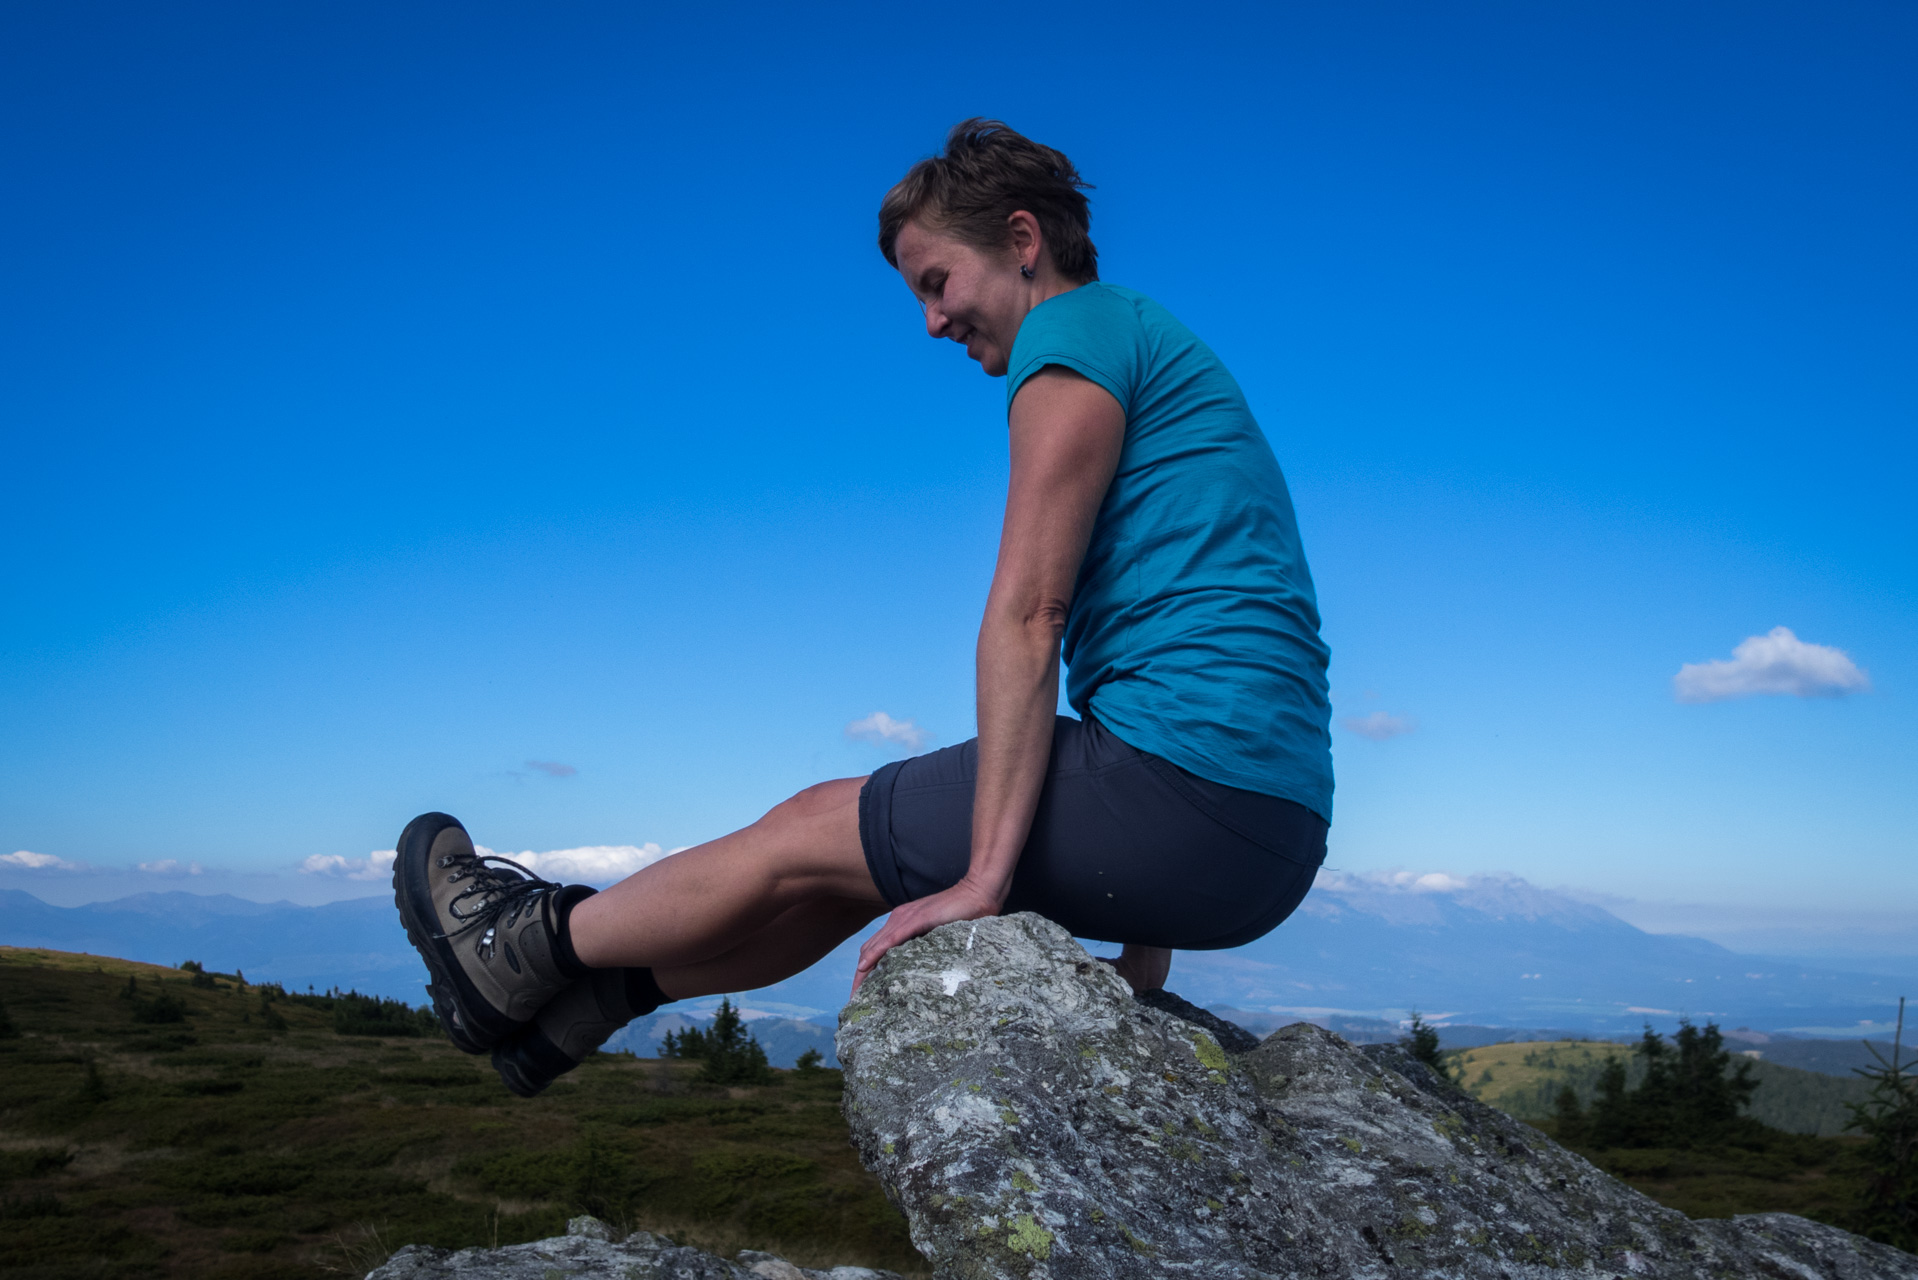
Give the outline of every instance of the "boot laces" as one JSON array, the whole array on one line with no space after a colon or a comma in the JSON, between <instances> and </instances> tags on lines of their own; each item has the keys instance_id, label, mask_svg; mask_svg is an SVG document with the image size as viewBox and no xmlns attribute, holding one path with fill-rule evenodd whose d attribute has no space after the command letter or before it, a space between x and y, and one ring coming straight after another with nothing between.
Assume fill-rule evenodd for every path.
<instances>
[{"instance_id":1,"label":"boot laces","mask_svg":"<svg viewBox=\"0 0 1918 1280\"><path fill-rule=\"evenodd\" d=\"M447 906L448 915L463 922L459 928L436 935L444 940L459 937L483 925L485 929L479 941L480 954L490 959L498 929L510 929L522 916L530 918L545 895L561 888L559 884L541 879L513 860L495 855L477 856L449 855L440 860L440 867L461 865L450 880L472 880ZM479 900L463 910L463 905L474 899ZM511 868L517 875L510 875L502 868Z\"/></svg>"}]
</instances>

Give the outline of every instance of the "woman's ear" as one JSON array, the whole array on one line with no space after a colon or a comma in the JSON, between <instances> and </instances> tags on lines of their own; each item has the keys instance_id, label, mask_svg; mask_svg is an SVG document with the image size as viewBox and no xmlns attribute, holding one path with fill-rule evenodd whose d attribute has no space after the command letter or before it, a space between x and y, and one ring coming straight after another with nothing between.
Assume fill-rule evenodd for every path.
<instances>
[{"instance_id":1,"label":"woman's ear","mask_svg":"<svg viewBox=\"0 0 1918 1280\"><path fill-rule=\"evenodd\" d=\"M1018 210L1008 216L1008 241L1016 263L1028 278L1037 274L1045 254L1043 235L1036 217L1028 211Z\"/></svg>"}]
</instances>

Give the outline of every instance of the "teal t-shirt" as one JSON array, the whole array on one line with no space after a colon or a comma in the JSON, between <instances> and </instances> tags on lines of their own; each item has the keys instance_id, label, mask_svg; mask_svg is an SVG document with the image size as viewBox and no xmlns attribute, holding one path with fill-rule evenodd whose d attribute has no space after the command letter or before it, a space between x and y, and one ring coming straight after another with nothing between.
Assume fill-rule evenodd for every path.
<instances>
[{"instance_id":1,"label":"teal t-shirt","mask_svg":"<svg viewBox=\"0 0 1918 1280\"><path fill-rule=\"evenodd\" d=\"M1079 714L1094 716L1122 740L1212 781L1294 801L1331 820L1332 804L1327 647L1321 639L1315 593L1283 474L1236 381L1213 352L1164 308L1131 290L1093 282L1048 300L1028 313L1017 335L1007 371L1008 407L1027 378L1050 364L1072 369L1110 392L1125 410L1125 437L1117 471L1100 509L1074 593L1063 641L1068 701Z\"/></svg>"}]
</instances>

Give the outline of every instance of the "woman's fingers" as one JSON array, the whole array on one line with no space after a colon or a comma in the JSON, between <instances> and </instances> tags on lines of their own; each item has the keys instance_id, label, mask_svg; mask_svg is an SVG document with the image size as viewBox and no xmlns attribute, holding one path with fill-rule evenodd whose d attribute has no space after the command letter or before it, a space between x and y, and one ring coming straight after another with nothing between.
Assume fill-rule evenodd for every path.
<instances>
[{"instance_id":1,"label":"woman's fingers","mask_svg":"<svg viewBox=\"0 0 1918 1280\"><path fill-rule=\"evenodd\" d=\"M904 904L890 915L885 926L862 945L852 988L854 993L886 953L896 946L944 924L997 914L995 904L963 883L938 893Z\"/></svg>"}]
</instances>

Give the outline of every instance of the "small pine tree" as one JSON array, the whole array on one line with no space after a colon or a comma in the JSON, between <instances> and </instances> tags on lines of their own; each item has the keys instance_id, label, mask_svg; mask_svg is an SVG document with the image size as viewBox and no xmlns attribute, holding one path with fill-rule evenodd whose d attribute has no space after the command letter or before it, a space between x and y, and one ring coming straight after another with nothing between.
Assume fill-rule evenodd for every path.
<instances>
[{"instance_id":1,"label":"small pine tree","mask_svg":"<svg viewBox=\"0 0 1918 1280\"><path fill-rule=\"evenodd\" d=\"M1870 1093L1863 1102L1847 1104L1853 1115L1845 1128L1859 1130L1868 1141L1863 1155L1870 1174L1864 1201L1854 1218L1859 1233L1908 1251L1918 1251L1918 1071L1918 1059L1904 1059L1901 1049L1905 999L1901 997L1892 1056L1888 1059L1873 1046L1868 1045L1879 1066L1855 1070L1870 1083Z\"/></svg>"},{"instance_id":2,"label":"small pine tree","mask_svg":"<svg viewBox=\"0 0 1918 1280\"><path fill-rule=\"evenodd\" d=\"M1398 1043L1411 1057L1429 1067L1443 1078L1449 1080L1453 1077L1440 1051L1440 1036L1437 1028L1425 1023L1418 1011L1414 1010L1411 1015L1408 1032Z\"/></svg>"},{"instance_id":3,"label":"small pine tree","mask_svg":"<svg viewBox=\"0 0 1918 1280\"><path fill-rule=\"evenodd\" d=\"M705 1062L702 1078L712 1083L735 1084L769 1083L773 1078L766 1055L728 998L722 998L711 1027L705 1030L689 1028L679 1032L669 1032L662 1038L661 1055L665 1057Z\"/></svg>"},{"instance_id":4,"label":"small pine tree","mask_svg":"<svg viewBox=\"0 0 1918 1280\"><path fill-rule=\"evenodd\" d=\"M1569 1145L1581 1142L1586 1133L1587 1119L1576 1092L1569 1084L1560 1090L1555 1102L1556 1137L1559 1142Z\"/></svg>"},{"instance_id":5,"label":"small pine tree","mask_svg":"<svg viewBox=\"0 0 1918 1280\"><path fill-rule=\"evenodd\" d=\"M670 1031L662 1038L661 1055L665 1057L686 1060L704 1060L707 1055L707 1037L700 1029L693 1027L676 1033Z\"/></svg>"},{"instance_id":6,"label":"small pine tree","mask_svg":"<svg viewBox=\"0 0 1918 1280\"><path fill-rule=\"evenodd\" d=\"M773 1078L765 1053L728 999L723 998L712 1026L705 1036L706 1044L704 1079L714 1083L731 1084L767 1083Z\"/></svg>"},{"instance_id":7,"label":"small pine tree","mask_svg":"<svg viewBox=\"0 0 1918 1280\"><path fill-rule=\"evenodd\" d=\"M797 1056L795 1063L795 1070L798 1074L805 1075L817 1074L822 1070L823 1056L816 1048L809 1048Z\"/></svg>"},{"instance_id":8,"label":"small pine tree","mask_svg":"<svg viewBox=\"0 0 1918 1280\"><path fill-rule=\"evenodd\" d=\"M1627 1069L1623 1058L1614 1055L1606 1062L1597 1081L1587 1131L1591 1144L1601 1147L1628 1146L1635 1131L1632 1096L1627 1087Z\"/></svg>"}]
</instances>

